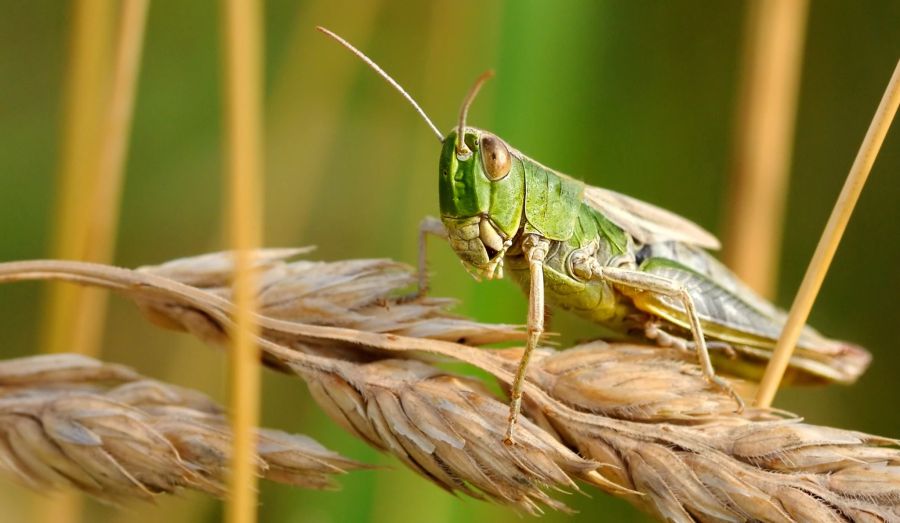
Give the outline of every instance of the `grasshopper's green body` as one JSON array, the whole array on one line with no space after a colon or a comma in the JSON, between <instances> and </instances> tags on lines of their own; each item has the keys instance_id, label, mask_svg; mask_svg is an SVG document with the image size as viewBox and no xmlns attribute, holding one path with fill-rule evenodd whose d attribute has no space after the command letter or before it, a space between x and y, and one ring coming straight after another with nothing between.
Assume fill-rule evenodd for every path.
<instances>
[{"instance_id":1,"label":"grasshopper's green body","mask_svg":"<svg viewBox=\"0 0 900 523\"><path fill-rule=\"evenodd\" d=\"M558 174L524 157L512 156L512 164L508 175L497 181L490 180L483 172L476 136L483 132L472 129L471 140L474 153L468 161L460 162L456 156L454 142L456 134L452 132L445 141L441 158L439 189L442 221L447 229L451 245L468 269L476 276L488 279L501 276L504 261L515 280L527 289L530 281L528 264L518 243L526 234L535 234L552 241L544 269L545 291L555 305L571 310L589 319L611 326L621 326L629 310L618 293L606 282L575 279L566 268L566 261L571 253L591 247L598 262L608 264L633 248L628 235L599 212L582 203L585 183ZM496 234L493 240L488 239L492 229Z\"/></svg>"},{"instance_id":2,"label":"grasshopper's green body","mask_svg":"<svg viewBox=\"0 0 900 523\"><path fill-rule=\"evenodd\" d=\"M495 181L486 173L479 144L484 136L500 141L489 133L468 127L464 137L473 154L463 161L456 156L456 132L449 133L443 143L439 172L441 219L448 232L451 245L472 274L488 279L501 276L503 266L527 292L532 278L520 243L528 234L550 240L542 266L545 297L549 303L623 334L643 335L646 322L657 322L661 329L677 335L690 336L690 324L684 308L677 298L613 282L593 273L596 267L614 267L664 278L686 287L692 296L706 338L728 344L740 357L718 357L716 367L750 378L759 376L783 326L784 314L749 289L700 246L714 247L716 243L686 222L669 224L646 241L638 238L604 214L595 201L585 193L597 189L545 167L512 148L508 148L511 164L507 174ZM852 383L865 369L870 359L867 352L851 344L829 340L807 327L796 350L789 377L795 381L830 381ZM669 237L684 237L682 242Z\"/></svg>"},{"instance_id":3,"label":"grasshopper's green body","mask_svg":"<svg viewBox=\"0 0 900 523\"><path fill-rule=\"evenodd\" d=\"M370 65L411 103L442 142L439 166L440 221L426 219L420 232L420 292L426 290L424 235L431 232L447 238L467 269L477 277L490 279L502 276L504 265L529 295L528 341L512 385L509 428L506 441L511 443L529 358L543 332L545 300L624 335L642 336L663 345L695 350L706 378L734 395L739 405L743 404L727 383L714 374L706 339L725 349L730 358L720 358L716 366L749 378L760 376L785 322L785 314L744 286L731 272L702 249L718 247L718 241L702 228L679 216L627 196L588 185L546 167L520 153L489 132L465 126L466 110L488 74L482 76L465 99L457 129L444 137L419 106L386 72L339 36L320 28ZM865 370L871 358L865 350L850 344L829 340L807 326L801 337L786 376L794 381L830 381L851 383Z\"/></svg>"}]
</instances>

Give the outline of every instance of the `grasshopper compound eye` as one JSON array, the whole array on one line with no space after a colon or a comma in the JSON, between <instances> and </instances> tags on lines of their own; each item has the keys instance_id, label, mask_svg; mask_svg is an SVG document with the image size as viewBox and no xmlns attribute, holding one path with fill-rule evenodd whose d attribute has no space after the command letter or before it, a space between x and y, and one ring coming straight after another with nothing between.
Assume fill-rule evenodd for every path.
<instances>
[{"instance_id":1,"label":"grasshopper compound eye","mask_svg":"<svg viewBox=\"0 0 900 523\"><path fill-rule=\"evenodd\" d=\"M484 135L481 140L481 146L482 162L484 170L488 177L493 181L497 181L504 178L509 173L511 166L511 160L509 151L506 145L499 139L491 135Z\"/></svg>"}]
</instances>

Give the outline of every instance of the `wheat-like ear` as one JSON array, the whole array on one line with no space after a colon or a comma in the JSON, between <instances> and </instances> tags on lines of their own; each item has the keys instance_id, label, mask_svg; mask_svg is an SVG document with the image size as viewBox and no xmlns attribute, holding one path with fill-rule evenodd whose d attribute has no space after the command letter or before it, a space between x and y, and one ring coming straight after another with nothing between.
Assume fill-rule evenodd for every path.
<instances>
[{"instance_id":1,"label":"wheat-like ear","mask_svg":"<svg viewBox=\"0 0 900 523\"><path fill-rule=\"evenodd\" d=\"M896 440L803 423L798 417L768 409L751 409L735 414L731 398L707 384L692 358L677 351L623 344L592 343L562 351L538 353L525 388L527 417L512 449L500 443L506 424L505 399L493 397L480 383L442 371L433 362L447 358L479 367L507 385L511 380L520 349L488 350L450 341L460 331L464 340L515 338L522 334L514 328L487 326L448 315L443 300L405 298L396 286L412 283L412 272L391 261L361 260L330 263L286 262L269 250L258 253L262 284L259 342L268 366L304 378L327 414L363 440L396 456L419 473L446 488L537 512L541 506L562 507L544 488L574 491L576 478L627 500L665 521L897 521L900 517L900 454ZM53 278L105 286L129 296L158 324L191 332L209 341L223 343L230 327L232 306L226 284L230 270L227 253L134 271L72 262L20 262L0 265L0 281Z\"/></svg>"},{"instance_id":2,"label":"wheat-like ear","mask_svg":"<svg viewBox=\"0 0 900 523\"><path fill-rule=\"evenodd\" d=\"M159 493L172 493L184 487L223 496L232 441L227 422L216 402L197 392L141 377L129 369L73 354L57 354L0 361L0 469L28 486L42 491L64 487L77 488L104 501L116 503L135 498L149 500ZM262 476L270 480L306 488L334 488L333 475L362 466L326 449L310 438L268 429L257 429L257 464Z\"/></svg>"},{"instance_id":3,"label":"wheat-like ear","mask_svg":"<svg viewBox=\"0 0 900 523\"><path fill-rule=\"evenodd\" d=\"M348 366L340 372L323 372L297 361L296 372L306 380L316 401L336 421L348 430L375 447L393 454L411 468L445 489L520 507L535 514L543 504L559 509L565 506L546 494L541 488L552 486L560 489L579 490L572 478L584 475L596 468L597 464L582 458L528 420L524 420L518 434L517 446L506 446L501 443L508 407L487 391L480 381L447 374L430 365L412 360L382 360L367 364Z\"/></svg>"}]
</instances>

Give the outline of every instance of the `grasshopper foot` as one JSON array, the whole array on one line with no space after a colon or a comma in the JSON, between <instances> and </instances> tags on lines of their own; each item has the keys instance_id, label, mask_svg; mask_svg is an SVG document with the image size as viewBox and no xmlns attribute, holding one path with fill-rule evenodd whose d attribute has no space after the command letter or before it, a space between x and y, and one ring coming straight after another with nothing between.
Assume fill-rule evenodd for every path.
<instances>
[{"instance_id":1,"label":"grasshopper foot","mask_svg":"<svg viewBox=\"0 0 900 523\"><path fill-rule=\"evenodd\" d=\"M521 396L517 397L514 397L511 402L506 431L503 440L504 445L509 446L515 445L514 432L517 424L518 416L521 406Z\"/></svg>"},{"instance_id":2,"label":"grasshopper foot","mask_svg":"<svg viewBox=\"0 0 900 523\"><path fill-rule=\"evenodd\" d=\"M396 298L396 303L401 304L415 302L422 299L427 297L428 293L428 288L424 289L420 288L415 291L402 295Z\"/></svg>"},{"instance_id":3,"label":"grasshopper foot","mask_svg":"<svg viewBox=\"0 0 900 523\"><path fill-rule=\"evenodd\" d=\"M515 446L514 431L515 425L515 421L511 420L507 427L506 433L502 441L505 446L510 447Z\"/></svg>"},{"instance_id":4,"label":"grasshopper foot","mask_svg":"<svg viewBox=\"0 0 900 523\"><path fill-rule=\"evenodd\" d=\"M735 402L737 406L737 408L735 412L739 414L743 412L745 407L745 403L742 398L738 395L734 389L727 381L716 375L707 376L707 380L717 387L721 390L729 394Z\"/></svg>"}]
</instances>

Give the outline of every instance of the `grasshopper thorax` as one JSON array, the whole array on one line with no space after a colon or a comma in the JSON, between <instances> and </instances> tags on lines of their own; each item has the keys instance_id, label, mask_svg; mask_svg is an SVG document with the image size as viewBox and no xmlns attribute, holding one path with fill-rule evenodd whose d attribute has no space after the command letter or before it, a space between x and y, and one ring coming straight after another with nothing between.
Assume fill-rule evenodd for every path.
<instances>
[{"instance_id":1,"label":"grasshopper thorax","mask_svg":"<svg viewBox=\"0 0 900 523\"><path fill-rule=\"evenodd\" d=\"M460 154L457 145L457 129L452 130L443 140L439 169L439 187L441 218L449 233L451 245L468 270L476 276L490 279L498 276L502 257L515 239L521 225L524 202L524 171L521 159L500 139L491 133L471 127L464 127L463 142L466 146L465 154Z\"/></svg>"}]
</instances>

